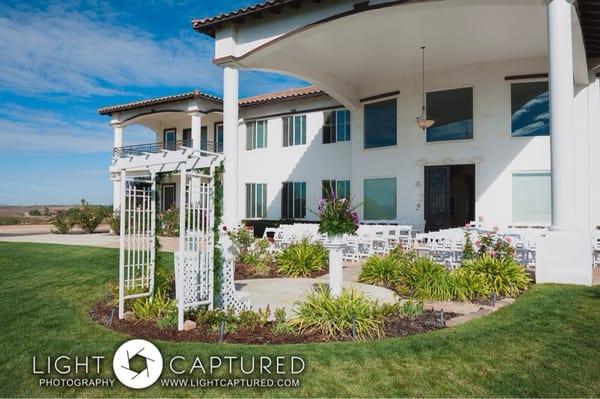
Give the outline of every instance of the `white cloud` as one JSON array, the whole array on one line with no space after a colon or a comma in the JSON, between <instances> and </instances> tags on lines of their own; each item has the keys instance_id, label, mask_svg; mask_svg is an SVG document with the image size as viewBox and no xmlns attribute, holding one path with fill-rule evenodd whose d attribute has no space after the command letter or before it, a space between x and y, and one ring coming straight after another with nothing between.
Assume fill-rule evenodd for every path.
<instances>
[{"instance_id":1,"label":"white cloud","mask_svg":"<svg viewBox=\"0 0 600 399\"><path fill-rule=\"evenodd\" d=\"M40 94L66 94L80 96L107 96L124 93L122 87L199 87L210 90L218 90L221 86L220 70L212 65L212 41L193 32L173 38L158 38L138 28L119 24L117 18L95 18L87 12L82 12L53 7L44 10L36 9L19 10L0 6L0 87L19 94L35 95Z\"/></svg>"}]
</instances>

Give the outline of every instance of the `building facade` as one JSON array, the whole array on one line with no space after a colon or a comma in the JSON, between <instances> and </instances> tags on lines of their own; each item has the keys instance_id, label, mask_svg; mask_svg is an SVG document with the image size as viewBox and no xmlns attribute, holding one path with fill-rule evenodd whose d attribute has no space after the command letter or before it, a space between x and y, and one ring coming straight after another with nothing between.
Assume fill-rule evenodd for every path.
<instances>
[{"instance_id":1,"label":"building facade","mask_svg":"<svg viewBox=\"0 0 600 399\"><path fill-rule=\"evenodd\" d=\"M191 140L191 146L225 152L224 221L234 225L245 219L312 219L319 200L329 191L350 198L357 206L362 221L394 221L428 230L458 226L473 220L492 225L550 226L551 231L540 251L560 244L562 262L582 264L565 270L552 250L547 258L547 280L583 282L587 277L587 249L590 231L600 225L599 193L600 161L594 155L600 148L600 86L596 72L600 54L593 27L593 1L485 0L322 2L275 0L210 18L193 20L194 29L215 38L215 63L224 68L223 100L196 92L101 109L102 114L110 114L115 128L115 147L122 147L122 128L137 122L155 130L160 150L170 150ZM315 86L239 100L239 69L275 71L306 80ZM415 124L423 102L434 125L424 131ZM163 181L163 204L176 200L175 182ZM423 82L420 47L427 46L426 78Z\"/></svg>"}]
</instances>

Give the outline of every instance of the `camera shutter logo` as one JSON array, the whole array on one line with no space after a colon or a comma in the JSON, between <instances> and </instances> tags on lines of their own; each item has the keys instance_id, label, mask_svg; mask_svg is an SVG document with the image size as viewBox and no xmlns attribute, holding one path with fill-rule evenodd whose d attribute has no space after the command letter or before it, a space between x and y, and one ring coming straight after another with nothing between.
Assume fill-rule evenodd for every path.
<instances>
[{"instance_id":1,"label":"camera shutter logo","mask_svg":"<svg viewBox=\"0 0 600 399\"><path fill-rule=\"evenodd\" d=\"M113 360L113 370L116 376L122 384L130 388L137 389L143 389L148 387L155 383L161 375L163 367L163 359L161 353L155 345L145 340L139 339L133 339L122 344L115 353Z\"/></svg>"}]
</instances>

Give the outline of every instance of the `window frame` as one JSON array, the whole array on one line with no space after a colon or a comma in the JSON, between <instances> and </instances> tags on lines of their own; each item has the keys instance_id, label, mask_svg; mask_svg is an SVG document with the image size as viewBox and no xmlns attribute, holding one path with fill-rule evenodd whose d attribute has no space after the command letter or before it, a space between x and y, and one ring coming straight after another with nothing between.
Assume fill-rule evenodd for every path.
<instances>
[{"instance_id":1,"label":"window frame","mask_svg":"<svg viewBox=\"0 0 600 399\"><path fill-rule=\"evenodd\" d=\"M246 150L251 151L260 149L267 148L268 144L268 119L257 119L246 122ZM263 135L263 146L257 146L258 140L258 130L257 128L258 124L262 124L264 126Z\"/></svg>"},{"instance_id":2,"label":"window frame","mask_svg":"<svg viewBox=\"0 0 600 399\"><path fill-rule=\"evenodd\" d=\"M338 183L344 183L347 194L343 197L350 201L351 198L351 179L339 178L341 179L321 179L321 194L323 199L327 198L325 190L325 184L328 183L331 188L334 188L334 194L337 198L338 188Z\"/></svg>"},{"instance_id":3,"label":"window frame","mask_svg":"<svg viewBox=\"0 0 600 399\"><path fill-rule=\"evenodd\" d=\"M376 98L371 100L362 102L361 106L362 110L362 120L363 138L362 149L363 151L380 150L388 149L398 147L399 143L398 136L399 122L398 124L399 104L399 94L394 94L386 97ZM395 100L396 110L396 116L395 121L396 125L395 144L393 144L382 146L370 147L366 147L366 106L374 104L388 101Z\"/></svg>"},{"instance_id":4,"label":"window frame","mask_svg":"<svg viewBox=\"0 0 600 399\"><path fill-rule=\"evenodd\" d=\"M224 130L223 122L215 122L213 128L213 134L214 152L219 153L223 153L224 147L223 145L224 141ZM222 134L222 139L220 142L218 139L218 129L221 128Z\"/></svg>"},{"instance_id":5,"label":"window frame","mask_svg":"<svg viewBox=\"0 0 600 399\"><path fill-rule=\"evenodd\" d=\"M282 184L282 194L281 215L281 219L292 220L305 220L307 212L307 181L283 181ZM303 198L297 198L296 195L296 184L303 184ZM296 217L296 201L298 200L304 200L304 204L300 208L299 214L303 216ZM286 199L286 195L289 195L289 190L290 184L292 188L291 207L291 218L288 213L289 209L290 198Z\"/></svg>"},{"instance_id":6,"label":"window frame","mask_svg":"<svg viewBox=\"0 0 600 399\"><path fill-rule=\"evenodd\" d=\"M552 170L515 170L511 172L511 218L512 224L516 225L537 226L550 226L552 223ZM550 207L549 212L549 220L545 223L537 222L519 221L515 220L514 193L514 177L517 175L530 175L528 176L537 175L542 175L546 176L550 179L549 186L550 189L548 194L549 196Z\"/></svg>"},{"instance_id":7,"label":"window frame","mask_svg":"<svg viewBox=\"0 0 600 399\"><path fill-rule=\"evenodd\" d=\"M246 191L245 195L246 201L246 219L263 219L267 218L268 209L267 206L267 183L245 183L245 187ZM261 186L262 193L261 194L262 207L263 208L259 209L257 198L258 200L258 186ZM250 203L247 202L250 200Z\"/></svg>"},{"instance_id":8,"label":"window frame","mask_svg":"<svg viewBox=\"0 0 600 399\"><path fill-rule=\"evenodd\" d=\"M507 85L507 115L508 113L507 122L507 130L510 138L517 140L530 140L536 138L549 138L551 133L550 129L547 135L527 136L514 136L512 129L512 84L529 83L536 83L545 82L549 84L549 79L546 77L541 77L539 78L533 78L515 79L506 81Z\"/></svg>"},{"instance_id":9,"label":"window frame","mask_svg":"<svg viewBox=\"0 0 600 399\"><path fill-rule=\"evenodd\" d=\"M473 128L472 137L468 138L464 138L445 140L441 140L429 141L427 138L427 128L425 131L424 139L426 144L431 144L433 145L438 144L459 142L470 141L474 141L477 136L476 121L476 117L478 109L477 104L477 86L474 82L473 84L462 85L441 87L428 90L425 91L425 106L426 112L428 112L427 95L431 93L464 89L471 88L472 90L472 122Z\"/></svg>"},{"instance_id":10,"label":"window frame","mask_svg":"<svg viewBox=\"0 0 600 399\"><path fill-rule=\"evenodd\" d=\"M294 114L286 115L282 117L282 147L290 147L303 145L307 145L307 128L306 126L308 117L306 113L300 113ZM296 143L296 118L300 118L303 122L301 125L300 139L300 143ZM291 127L292 127L291 136L289 130L290 127L286 120L292 120ZM292 139L290 144L290 138Z\"/></svg>"},{"instance_id":11,"label":"window frame","mask_svg":"<svg viewBox=\"0 0 600 399\"><path fill-rule=\"evenodd\" d=\"M163 141L162 145L165 150L176 150L177 146L177 129L174 127L170 128L167 128L163 129ZM169 133L173 133L174 140L169 142L173 142L173 146L172 148L167 146L167 134Z\"/></svg>"},{"instance_id":12,"label":"window frame","mask_svg":"<svg viewBox=\"0 0 600 399\"><path fill-rule=\"evenodd\" d=\"M386 176L371 176L363 178L362 191L362 199L363 197L362 206L362 220L372 222L375 221L394 221L398 219L398 192L399 194L398 185L398 176L393 176L388 175ZM394 218L390 219L367 219L365 212L366 199L365 198L365 184L367 180L382 180L385 179L394 179L395 197L394 201L395 205L394 210Z\"/></svg>"},{"instance_id":13,"label":"window frame","mask_svg":"<svg viewBox=\"0 0 600 399\"><path fill-rule=\"evenodd\" d=\"M352 134L351 133L351 111L346 108L342 107L323 111L323 117L324 117L322 129L322 144L332 144L340 142L350 142ZM347 137L343 140L339 140L337 135L338 125L338 118L337 113L341 111L344 112L347 118L344 126L347 126ZM327 114L335 114L335 123L331 124L327 124ZM329 137L330 141L326 141L326 137L325 129L327 126L330 130L329 131Z\"/></svg>"},{"instance_id":14,"label":"window frame","mask_svg":"<svg viewBox=\"0 0 600 399\"><path fill-rule=\"evenodd\" d=\"M164 183L162 184L161 185L161 196L160 207L162 212L168 211L171 208L165 208L165 188L172 188L173 190L173 194L174 200L173 204L177 209L177 195L178 195L176 187L176 183Z\"/></svg>"}]
</instances>

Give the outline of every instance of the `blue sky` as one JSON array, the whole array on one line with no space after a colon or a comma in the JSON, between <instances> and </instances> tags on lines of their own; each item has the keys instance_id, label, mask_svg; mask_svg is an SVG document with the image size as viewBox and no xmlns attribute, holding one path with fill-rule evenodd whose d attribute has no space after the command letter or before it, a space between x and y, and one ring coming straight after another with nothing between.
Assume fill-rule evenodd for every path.
<instances>
[{"instance_id":1,"label":"blue sky","mask_svg":"<svg viewBox=\"0 0 600 399\"><path fill-rule=\"evenodd\" d=\"M222 86L221 68L213 65L213 40L191 29L190 19L213 15L255 3L254 0L179 1L161 0L95 1L25 2L4 0L0 4L0 165L4 175L0 182L0 204L73 204L84 198L93 203L109 204L113 198L108 173L112 142L112 132L107 117L99 116L95 110L102 106L187 91L194 88L221 96ZM240 95L245 96L305 85L300 81L282 76L257 72L243 72L240 77ZM149 142L152 136L141 128L127 128L124 135L125 144Z\"/></svg>"}]
</instances>

